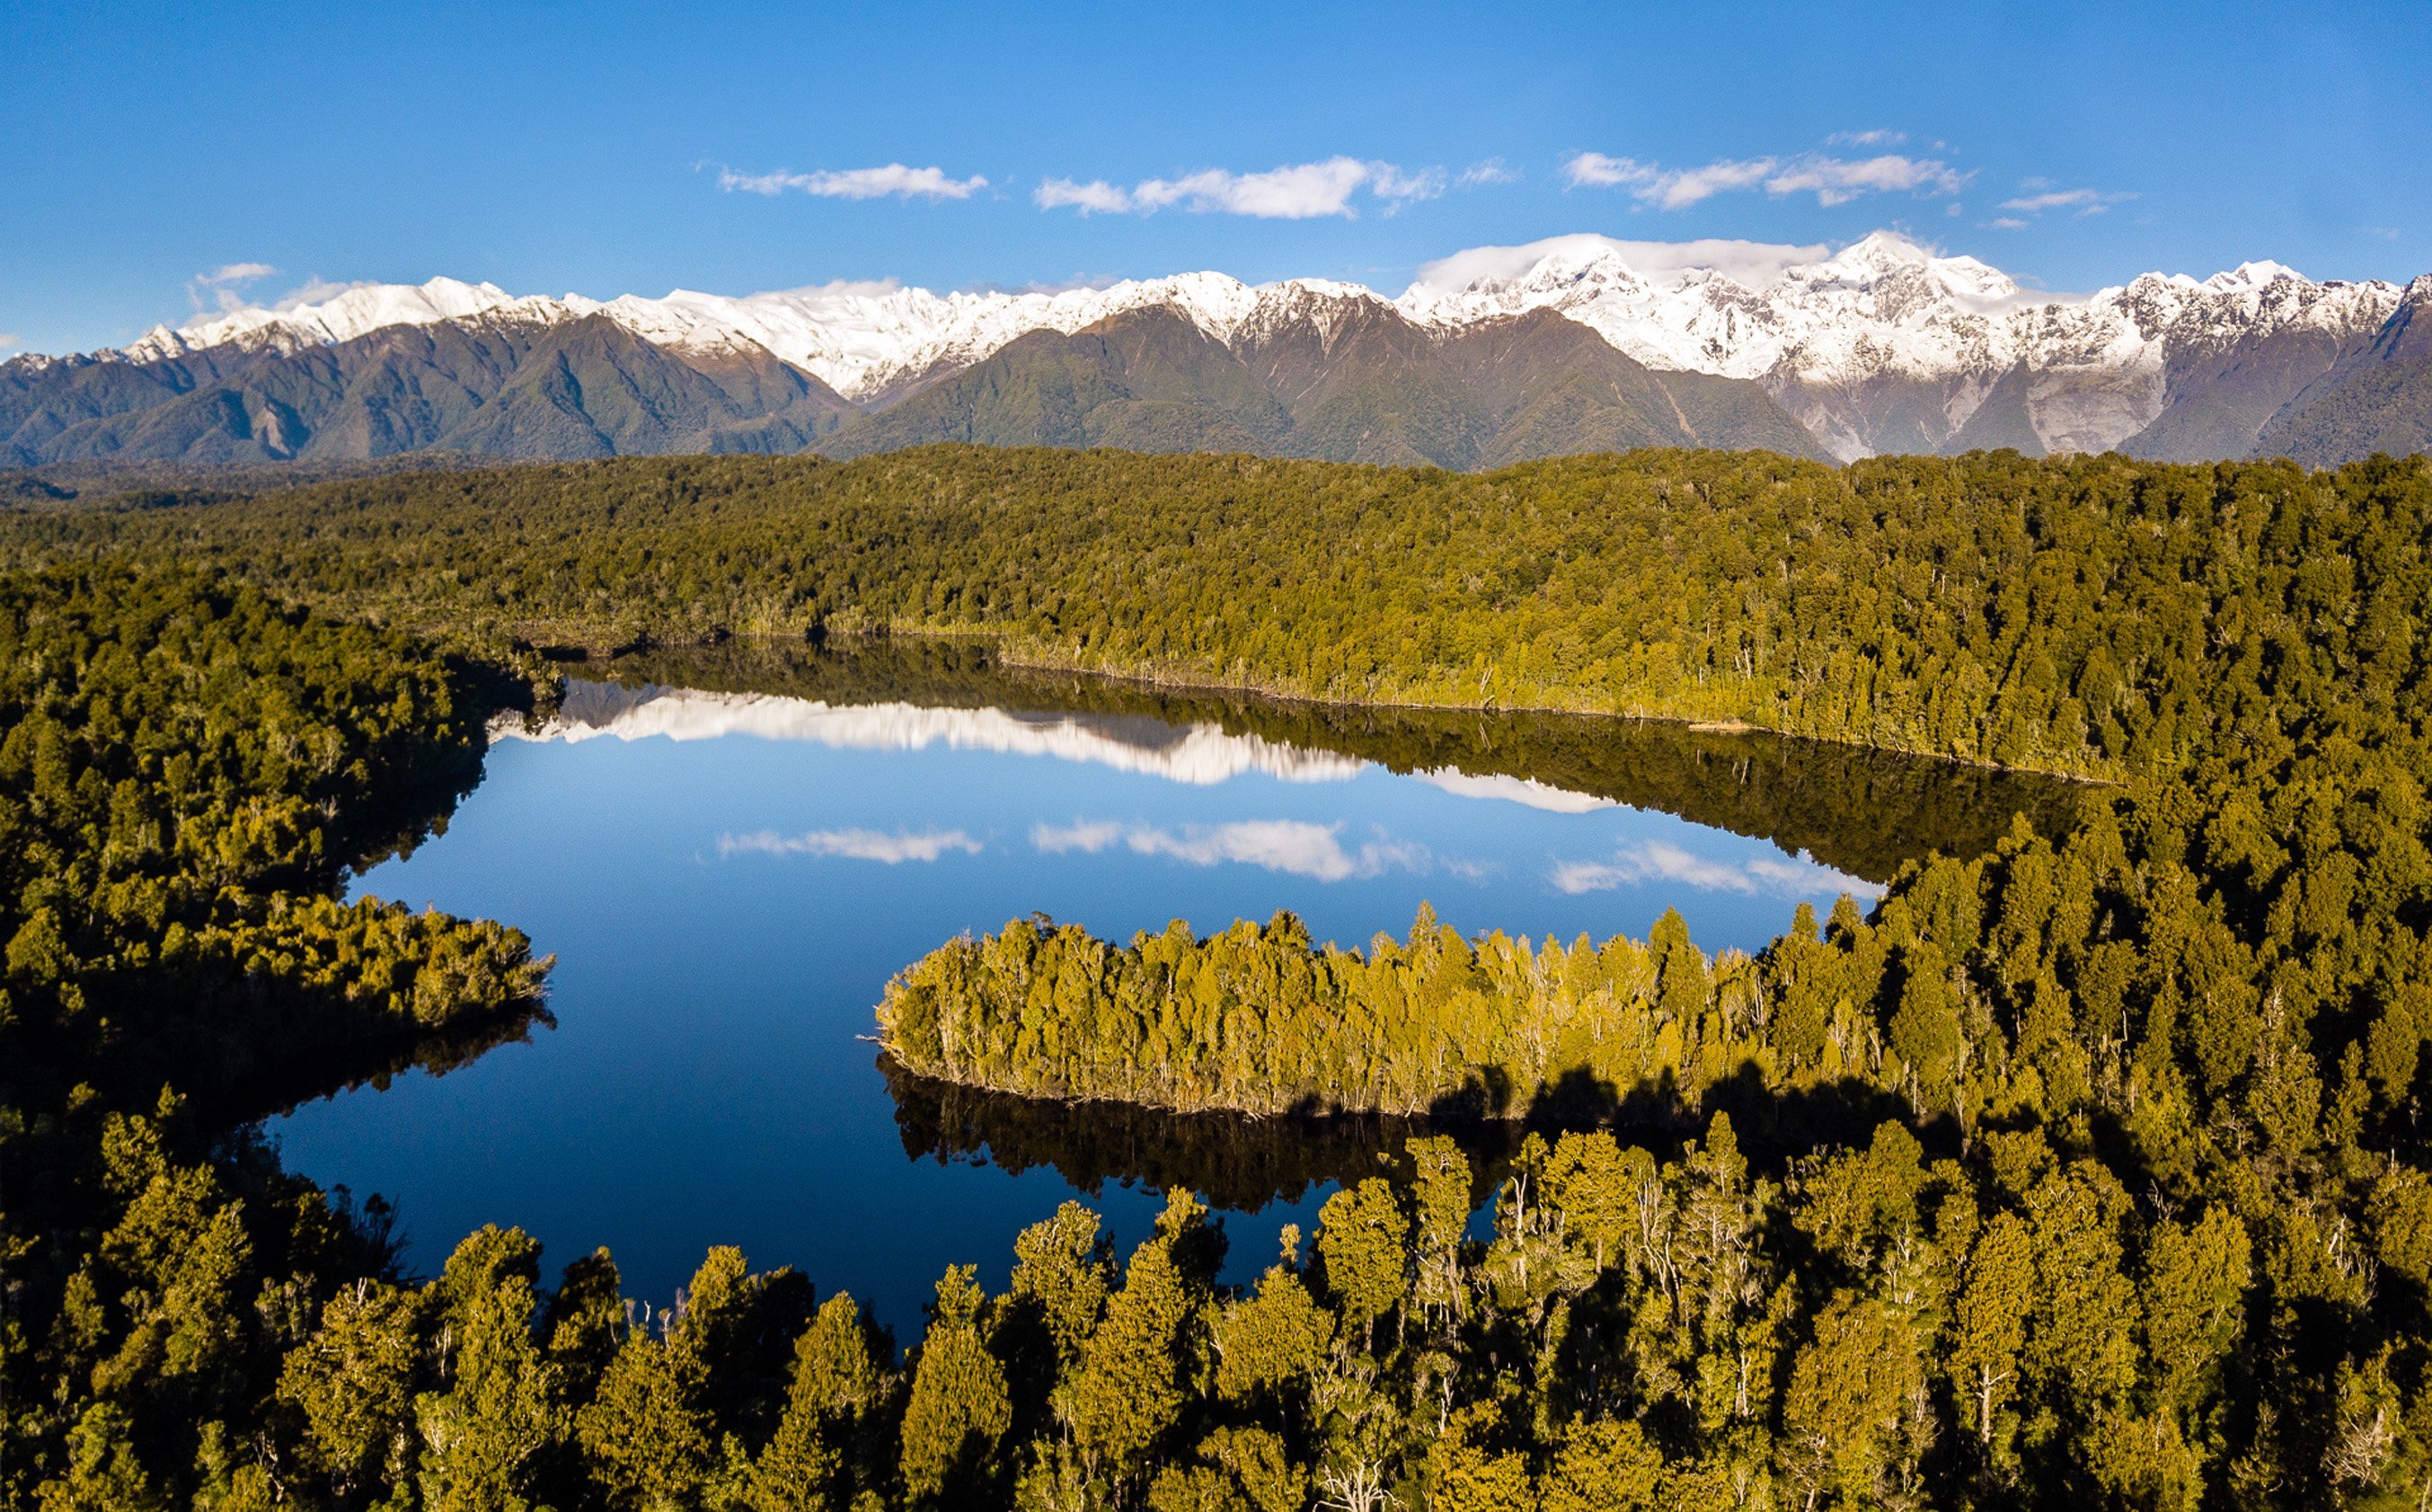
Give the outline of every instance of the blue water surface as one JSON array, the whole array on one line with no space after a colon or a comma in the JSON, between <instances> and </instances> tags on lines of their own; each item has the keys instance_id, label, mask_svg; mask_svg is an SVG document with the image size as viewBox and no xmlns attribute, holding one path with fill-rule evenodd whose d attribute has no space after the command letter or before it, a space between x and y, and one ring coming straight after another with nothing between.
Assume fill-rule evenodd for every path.
<instances>
[{"instance_id":1,"label":"blue water surface","mask_svg":"<svg viewBox=\"0 0 2432 1512\"><path fill-rule=\"evenodd\" d=\"M549 993L556 1025L442 1076L417 1071L308 1103L268 1124L291 1168L396 1203L415 1268L433 1271L458 1236L485 1222L520 1225L543 1240L549 1268L608 1245L632 1294L666 1302L713 1243L740 1245L756 1269L785 1264L863 1299L907 1336L944 1266L971 1261L1002 1286L1016 1233L1074 1192L1057 1171L907 1152L872 1044L872 1010L891 974L944 939L1039 912L1119 938L1183 917L1201 932L1292 909L1318 938L1362 946L1379 930L1403 934L1423 899L1461 931L1643 935L1665 907L1680 907L1700 946L1755 950L1784 928L1796 904L1874 889L1767 842L1506 777L1395 774L1348 757L1146 719L872 706L575 683L562 720L495 743L481 781L434 840L356 879L354 892L514 923L557 960ZM1280 1224L1312 1226L1325 1185L1226 1218L1237 1279L1269 1264ZM1163 1195L1118 1183L1090 1198L1126 1247L1146 1234Z\"/></svg>"}]
</instances>

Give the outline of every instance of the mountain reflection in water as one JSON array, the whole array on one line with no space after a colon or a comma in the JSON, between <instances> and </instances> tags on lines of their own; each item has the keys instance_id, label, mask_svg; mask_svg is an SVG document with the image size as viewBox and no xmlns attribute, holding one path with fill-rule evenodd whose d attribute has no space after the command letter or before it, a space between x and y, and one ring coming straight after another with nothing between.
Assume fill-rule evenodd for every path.
<instances>
[{"instance_id":1,"label":"mountain reflection in water","mask_svg":"<svg viewBox=\"0 0 2432 1512\"><path fill-rule=\"evenodd\" d=\"M870 749L966 748L1057 756L1201 784L1257 770L1291 781L1342 781L1372 764L1454 793L1574 814L1611 805L1650 809L1755 838L1871 883L1886 882L1904 863L1936 853L1968 857L1989 850L2017 816L2053 838L2071 826L2086 786L2067 781L1757 731L1725 732L1674 722L1520 711L1506 713L1316 705L1217 690L1178 689L1009 664L984 642L884 638L813 646L744 641L582 664L556 716L517 734L567 739L663 733L679 740L737 731Z\"/></svg>"},{"instance_id":2,"label":"mountain reflection in water","mask_svg":"<svg viewBox=\"0 0 2432 1512\"><path fill-rule=\"evenodd\" d=\"M1168 1183L1193 1185L1228 1213L1237 1271L1255 1277L1284 1221L1310 1225L1326 1193L1393 1160L1414 1127L1369 1119L1178 1119L1136 1110L1020 1103L889 1077L862 1040L888 976L944 939L1040 911L1118 938L1180 916L1203 931L1292 908L1318 937L1354 945L1406 929L1422 899L1456 928L1637 936L1676 905L1706 949L1761 949L1799 902L1869 894L1911 857L1986 848L2020 815L2049 831L2067 817L2080 788L1811 743L1575 716L1318 708L1006 668L984 645L881 641L823 647L727 647L575 665L555 707L498 731L477 787L355 878L355 890L514 923L557 958L547 1031L491 1049L431 1045L420 1064L339 1067L252 1107L293 1105L264 1125L299 1172L393 1201L416 1266L433 1268L460 1235L485 1222L522 1224L546 1243L552 1266L606 1243L635 1295L667 1298L713 1243L739 1244L756 1266L792 1265L909 1327L944 1264L972 1262L1002 1285L1016 1233L1076 1194L1102 1209L1121 1244L1145 1234ZM1473 1120L1455 1127L1487 1183L1508 1157L1512 1130ZM1817 1107L1812 1117L1864 1119L1867 1108ZM1649 1125L1631 1137L1663 1144L1680 1132Z\"/></svg>"}]
</instances>

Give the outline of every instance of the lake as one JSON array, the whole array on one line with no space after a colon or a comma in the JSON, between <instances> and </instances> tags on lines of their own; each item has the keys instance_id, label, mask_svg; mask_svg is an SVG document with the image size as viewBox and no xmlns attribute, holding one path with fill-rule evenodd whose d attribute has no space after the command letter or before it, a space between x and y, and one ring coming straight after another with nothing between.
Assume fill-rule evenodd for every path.
<instances>
[{"instance_id":1,"label":"lake","mask_svg":"<svg viewBox=\"0 0 2432 1512\"><path fill-rule=\"evenodd\" d=\"M1987 847L2019 813L2052 830L2073 801L2064 785L1814 744L1583 717L1311 709L1007 670L978 647L882 644L853 651L737 648L575 667L552 716L497 731L480 781L433 836L355 875L350 891L512 922L558 961L549 990L554 1023L446 1071L414 1068L306 1102L265 1123L292 1169L395 1202L414 1268L433 1272L460 1235L485 1222L520 1225L544 1241L549 1269L605 1244L632 1294L664 1303L717 1242L865 1299L907 1339L944 1266L973 1261L1002 1287L1015 1233L1077 1193L1102 1211L1123 1248L1146 1235L1167 1182L1189 1184L1225 1210L1236 1279L1268 1265L1282 1223L1312 1227L1322 1200L1405 1131L1034 1105L923 1084L878 1063L871 1013L890 975L943 940L1039 912L1118 938L1182 917L1202 932L1291 909L1320 937L1351 946L1407 930L1423 899L1461 931L1637 936L1676 906L1703 948L1760 950L1802 901L1867 900L1908 857Z\"/></svg>"}]
</instances>

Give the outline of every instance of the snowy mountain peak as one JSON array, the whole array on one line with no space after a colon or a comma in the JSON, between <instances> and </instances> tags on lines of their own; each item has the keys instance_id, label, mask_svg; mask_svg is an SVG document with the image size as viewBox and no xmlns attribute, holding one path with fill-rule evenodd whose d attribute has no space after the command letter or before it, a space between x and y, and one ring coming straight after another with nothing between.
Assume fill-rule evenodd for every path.
<instances>
[{"instance_id":1,"label":"snowy mountain peak","mask_svg":"<svg viewBox=\"0 0 2432 1512\"><path fill-rule=\"evenodd\" d=\"M311 301L312 291L272 309L245 308L179 328L160 325L122 351L131 361L153 361L227 344L290 350L349 340L385 327L430 324L479 315L519 301L493 283L471 284L441 276L420 285L354 284Z\"/></svg>"},{"instance_id":2,"label":"snowy mountain peak","mask_svg":"<svg viewBox=\"0 0 2432 1512\"><path fill-rule=\"evenodd\" d=\"M2276 281L2286 280L2303 284L2311 282L2292 269L2273 260L2242 261L2236 269L2215 274L2204 281L2204 287L2220 292L2237 292L2260 288Z\"/></svg>"},{"instance_id":3,"label":"snowy mountain peak","mask_svg":"<svg viewBox=\"0 0 2432 1512\"><path fill-rule=\"evenodd\" d=\"M1909 270L1930 268L1936 259L1926 248L1895 233L1878 229L1851 244L1831 259L1799 271L1809 282L1833 281L1864 286Z\"/></svg>"},{"instance_id":4,"label":"snowy mountain peak","mask_svg":"<svg viewBox=\"0 0 2432 1512\"><path fill-rule=\"evenodd\" d=\"M1839 456L1934 447L1958 437L2007 374L2023 369L2030 379L2020 412L1969 432L2052 449L2105 449L2138 433L2166 405L2173 355L2215 351L2292 328L2343 339L2385 322L2402 300L2432 300L2432 277L2410 284L2313 282L2281 263L2257 260L2204 279L2153 273L2084 297L2027 291L1995 266L1880 230L1839 249L1715 240L1664 244L1578 233L1517 246L1474 248L1426 267L1395 301L1354 283L1309 277L1255 286L1212 271L1066 289L936 293L889 283L843 283L736 296L677 289L660 297L514 296L493 284L446 279L309 292L273 308L230 311L177 329L160 327L113 357L140 363L224 344L285 351L348 340L384 327L477 318L543 325L601 313L639 338L689 352L771 356L815 376L850 401L876 402L981 361L1030 331L1073 332L1135 309L1171 310L1220 343L1238 345L1305 321L1328 344L1363 304L1390 308L1420 326L1450 331L1545 308L1581 323L1645 365L1758 381ZM1886 385L1923 386L1917 400L1890 405ZM1887 433L1882 417L1898 409L1907 428Z\"/></svg>"}]
</instances>

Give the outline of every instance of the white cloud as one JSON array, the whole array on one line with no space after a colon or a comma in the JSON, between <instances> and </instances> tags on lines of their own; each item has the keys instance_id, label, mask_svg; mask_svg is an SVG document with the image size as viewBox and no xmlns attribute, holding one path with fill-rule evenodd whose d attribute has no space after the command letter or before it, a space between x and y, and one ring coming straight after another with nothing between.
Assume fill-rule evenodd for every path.
<instances>
[{"instance_id":1,"label":"white cloud","mask_svg":"<svg viewBox=\"0 0 2432 1512\"><path fill-rule=\"evenodd\" d=\"M196 275L187 283L189 298L196 310L204 309L207 295L211 304L223 313L245 308L246 303L237 287L277 273L277 269L268 263L257 261L229 262Z\"/></svg>"},{"instance_id":2,"label":"white cloud","mask_svg":"<svg viewBox=\"0 0 2432 1512\"><path fill-rule=\"evenodd\" d=\"M1087 854L1095 854L1121 841L1125 827L1114 821L1077 821L1071 826L1057 827L1042 823L1034 826L1031 834L1033 846L1043 853L1057 854L1078 851Z\"/></svg>"},{"instance_id":3,"label":"white cloud","mask_svg":"<svg viewBox=\"0 0 2432 1512\"><path fill-rule=\"evenodd\" d=\"M2397 228L2379 227L2359 227L2360 234L2387 241L2394 242L2401 239L2401 233Z\"/></svg>"},{"instance_id":4,"label":"white cloud","mask_svg":"<svg viewBox=\"0 0 2432 1512\"><path fill-rule=\"evenodd\" d=\"M0 350L7 350L14 348L22 344L22 338L14 333L0 333Z\"/></svg>"},{"instance_id":5,"label":"white cloud","mask_svg":"<svg viewBox=\"0 0 2432 1512\"><path fill-rule=\"evenodd\" d=\"M1391 164L1375 163L1370 165L1369 190L1380 198L1394 202L1429 199L1441 196L1447 187L1447 177L1441 168L1432 167L1409 173Z\"/></svg>"},{"instance_id":6,"label":"white cloud","mask_svg":"<svg viewBox=\"0 0 2432 1512\"><path fill-rule=\"evenodd\" d=\"M1214 211L1260 218L1301 219L1351 214L1350 196L1372 177L1371 166L1356 160L1339 157L1321 162L1280 167L1260 173L1238 175L1225 170L1207 170L1174 180L1149 179L1131 192L1135 207L1146 210L1179 204L1197 212Z\"/></svg>"},{"instance_id":7,"label":"white cloud","mask_svg":"<svg viewBox=\"0 0 2432 1512\"><path fill-rule=\"evenodd\" d=\"M1676 883L1706 891L1722 891L1752 896L1762 893L1810 896L1846 892L1867 898L1880 896L1880 888L1801 857L1795 862L1762 856L1738 864L1699 856L1664 840L1620 846L1611 861L1558 861L1548 874L1548 881L1558 891L1574 895L1653 882Z\"/></svg>"},{"instance_id":8,"label":"white cloud","mask_svg":"<svg viewBox=\"0 0 2432 1512\"><path fill-rule=\"evenodd\" d=\"M1509 167L1501 158L1495 156L1475 163L1464 169L1455 180L1455 187L1468 188L1502 185L1519 181L1522 176L1518 170Z\"/></svg>"},{"instance_id":9,"label":"white cloud","mask_svg":"<svg viewBox=\"0 0 2432 1512\"><path fill-rule=\"evenodd\" d=\"M2013 216L2002 216L1995 218L1986 224L1995 228L2009 230L2017 230L2025 228L2029 223L2025 220Z\"/></svg>"},{"instance_id":10,"label":"white cloud","mask_svg":"<svg viewBox=\"0 0 2432 1512\"><path fill-rule=\"evenodd\" d=\"M1031 843L1043 854L1099 853L1119 844L1139 855L1164 857L1201 866L1240 864L1330 882L1354 878L1371 878L1394 869L1424 873L1433 864L1429 850L1420 844L1393 841L1379 831L1377 838L1350 850L1341 842L1341 826L1292 820L1263 820L1167 829L1144 824L1123 825L1109 821L1079 821L1068 826L1035 825Z\"/></svg>"},{"instance_id":11,"label":"white cloud","mask_svg":"<svg viewBox=\"0 0 2432 1512\"><path fill-rule=\"evenodd\" d=\"M1825 140L1828 146L1890 146L1902 144L1908 140L1906 132L1888 129L1868 129L1866 130L1836 132Z\"/></svg>"},{"instance_id":12,"label":"white cloud","mask_svg":"<svg viewBox=\"0 0 2432 1512\"><path fill-rule=\"evenodd\" d=\"M778 172L752 176L722 168L718 182L722 189L772 196L795 190L816 196L861 200L888 197L964 200L988 187L988 180L981 175L956 180L936 166L912 168L899 162L882 166L844 170L820 170L809 173Z\"/></svg>"},{"instance_id":13,"label":"white cloud","mask_svg":"<svg viewBox=\"0 0 2432 1512\"><path fill-rule=\"evenodd\" d=\"M1355 197L1363 192L1388 208L1441 195L1449 185L1442 168L1406 170L1393 164L1338 156L1328 160L1244 174L1213 168L1173 178L1150 178L1127 188L1103 180L1049 179L1033 193L1041 209L1072 208L1085 213L1147 213L1176 207L1199 213L1223 213L1268 219L1304 219L1356 215Z\"/></svg>"},{"instance_id":14,"label":"white cloud","mask_svg":"<svg viewBox=\"0 0 2432 1512\"><path fill-rule=\"evenodd\" d=\"M1064 178L1043 180L1035 193L1036 203L1042 209L1075 208L1083 213L1123 213L1131 208L1130 196L1123 190L1102 179L1082 183Z\"/></svg>"},{"instance_id":15,"label":"white cloud","mask_svg":"<svg viewBox=\"0 0 2432 1512\"><path fill-rule=\"evenodd\" d=\"M1628 158L1612 157L1598 152L1583 151L1567 160L1563 166L1564 176L1573 187L1610 187L1642 182L1653 173L1652 169Z\"/></svg>"},{"instance_id":16,"label":"white cloud","mask_svg":"<svg viewBox=\"0 0 2432 1512\"><path fill-rule=\"evenodd\" d=\"M1814 193L1821 205L1837 206L1867 193L1903 192L1931 195L1957 193L1969 176L1936 160L1884 154L1864 159L1846 159L1818 154L1721 160L1688 169L1665 169L1655 163L1583 151L1565 161L1564 174L1572 187L1620 187L1643 203L1664 210L1683 209L1722 193L1758 189L1776 196Z\"/></svg>"},{"instance_id":17,"label":"white cloud","mask_svg":"<svg viewBox=\"0 0 2432 1512\"><path fill-rule=\"evenodd\" d=\"M934 862L950 851L975 854L985 847L963 830L883 832L862 829L808 832L799 835L782 836L769 830L744 835L721 834L717 845L721 856L756 852L773 855L805 855L873 861L891 865L906 862Z\"/></svg>"},{"instance_id":18,"label":"white cloud","mask_svg":"<svg viewBox=\"0 0 2432 1512\"><path fill-rule=\"evenodd\" d=\"M2138 197L2132 193L2108 193L2087 188L2062 190L2051 189L2049 179L2028 179L2021 186L2038 192L2003 201L1998 208L2032 217L2048 210L2073 209L2082 216L2105 213L2112 206Z\"/></svg>"},{"instance_id":19,"label":"white cloud","mask_svg":"<svg viewBox=\"0 0 2432 1512\"><path fill-rule=\"evenodd\" d=\"M1420 267L1412 288L1445 294L1480 281L1514 278L1551 255L1566 254L1583 257L1610 249L1645 277L1659 279L1697 270L1712 269L1748 289L1765 289L1791 267L1821 260L1831 254L1827 245L1769 244L1726 239L1702 239L1679 242L1630 241L1579 232L1513 246L1471 248Z\"/></svg>"},{"instance_id":20,"label":"white cloud","mask_svg":"<svg viewBox=\"0 0 2432 1512\"><path fill-rule=\"evenodd\" d=\"M1904 192L1931 194L1955 193L1965 185L1968 176L1951 169L1938 160L1917 160L1893 153L1854 160L1815 155L1796 160L1765 182L1768 193L1779 195L1814 192L1824 206L1843 204L1865 193Z\"/></svg>"}]
</instances>

